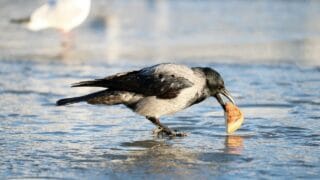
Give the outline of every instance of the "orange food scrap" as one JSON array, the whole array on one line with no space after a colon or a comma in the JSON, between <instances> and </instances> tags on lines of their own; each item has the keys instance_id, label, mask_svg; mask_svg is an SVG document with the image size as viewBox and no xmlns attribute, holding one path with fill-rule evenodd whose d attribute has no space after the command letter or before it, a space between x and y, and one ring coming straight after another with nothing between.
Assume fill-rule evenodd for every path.
<instances>
[{"instance_id":1,"label":"orange food scrap","mask_svg":"<svg viewBox=\"0 0 320 180\"><path fill-rule=\"evenodd\" d=\"M237 106L229 102L225 104L225 110L226 108L225 117L226 129L227 133L232 133L236 131L236 130L240 128L243 122L244 118L243 114Z\"/></svg>"}]
</instances>

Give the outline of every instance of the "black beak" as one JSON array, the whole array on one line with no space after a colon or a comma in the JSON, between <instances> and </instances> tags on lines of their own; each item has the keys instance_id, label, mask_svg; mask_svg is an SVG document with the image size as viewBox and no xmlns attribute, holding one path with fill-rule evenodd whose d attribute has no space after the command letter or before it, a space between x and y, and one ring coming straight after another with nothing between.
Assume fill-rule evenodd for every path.
<instances>
[{"instance_id":1,"label":"black beak","mask_svg":"<svg viewBox=\"0 0 320 180\"><path fill-rule=\"evenodd\" d=\"M234 104L235 104L235 102L233 98L229 92L224 88L225 89L220 90L220 92L218 92L215 96L215 97L224 110L225 111L226 111L225 107L225 103L222 97L223 96L227 98L228 100Z\"/></svg>"}]
</instances>

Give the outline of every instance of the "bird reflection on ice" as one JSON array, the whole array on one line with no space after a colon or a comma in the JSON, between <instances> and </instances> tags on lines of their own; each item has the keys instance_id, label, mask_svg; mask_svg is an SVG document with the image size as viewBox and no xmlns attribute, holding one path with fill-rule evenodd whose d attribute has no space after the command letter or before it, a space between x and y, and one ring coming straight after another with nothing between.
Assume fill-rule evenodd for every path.
<instances>
[{"instance_id":1,"label":"bird reflection on ice","mask_svg":"<svg viewBox=\"0 0 320 180\"><path fill-rule=\"evenodd\" d=\"M222 167L232 163L240 158L244 148L244 139L240 136L228 135L230 136L225 136L225 141L223 150L218 150L215 152L209 152L206 150L203 152L196 151L183 147L176 146L175 143L171 144L170 141L162 140L147 140L143 141L125 142L120 145L126 148L132 149L128 155L126 160L122 161L113 161L120 166L114 165L117 167L117 171L126 172L133 172L137 170L145 170L151 173L162 174L168 173L168 168L171 174L181 177L186 177L193 174L197 170L196 166L210 164L210 168L212 172L217 171ZM187 171L184 169L190 169Z\"/></svg>"},{"instance_id":2,"label":"bird reflection on ice","mask_svg":"<svg viewBox=\"0 0 320 180\"><path fill-rule=\"evenodd\" d=\"M168 173L168 168L172 170L169 171L174 171L173 174L181 176L184 176L192 173L192 171L186 171L187 168L194 166L197 161L198 154L187 149L179 147L174 147L174 145L169 144L164 141L148 140L144 141L140 141L125 143L121 145L128 147L144 147L145 149L141 151L133 151L128 155L128 159L120 165L118 170L123 172L132 171L132 172L144 170L150 172L148 173L164 174Z\"/></svg>"}]
</instances>

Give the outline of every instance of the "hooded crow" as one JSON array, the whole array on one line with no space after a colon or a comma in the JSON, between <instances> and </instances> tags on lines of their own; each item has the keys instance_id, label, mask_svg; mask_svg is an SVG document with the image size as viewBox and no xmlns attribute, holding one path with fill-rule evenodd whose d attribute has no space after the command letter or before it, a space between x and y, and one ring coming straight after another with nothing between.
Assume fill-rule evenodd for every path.
<instances>
[{"instance_id":1,"label":"hooded crow","mask_svg":"<svg viewBox=\"0 0 320 180\"><path fill-rule=\"evenodd\" d=\"M107 89L83 96L63 99L56 102L58 106L81 102L86 102L90 104L95 104L110 105L123 104L135 112L145 117L158 127L160 133L170 136L184 136L185 134L174 131L161 123L159 119L161 116L175 113L193 105L201 102L210 96L215 97L225 111L223 96L234 104L234 100L225 87L224 82L220 74L216 71L208 67L196 67L190 68L186 66L177 64L166 63L156 65L138 70L116 74L105 78L80 82L72 85L72 87L102 87Z\"/></svg>"}]
</instances>

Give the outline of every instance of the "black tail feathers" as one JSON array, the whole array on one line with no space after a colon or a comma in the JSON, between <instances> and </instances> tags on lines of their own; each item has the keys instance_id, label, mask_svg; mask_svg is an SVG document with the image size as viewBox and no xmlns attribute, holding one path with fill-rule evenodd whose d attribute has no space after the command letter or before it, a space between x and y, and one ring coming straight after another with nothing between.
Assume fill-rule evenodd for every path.
<instances>
[{"instance_id":1,"label":"black tail feathers","mask_svg":"<svg viewBox=\"0 0 320 180\"><path fill-rule=\"evenodd\" d=\"M67 98L58 100L56 103L57 106L61 106L65 105L72 104L80 102L86 102L93 98L94 98L106 95L111 92L108 91L110 90L102 90L104 91L99 91L94 93L83 96L77 97Z\"/></svg>"},{"instance_id":2,"label":"black tail feathers","mask_svg":"<svg viewBox=\"0 0 320 180\"><path fill-rule=\"evenodd\" d=\"M76 97L72 98L67 98L58 100L56 103L57 106L61 106L71 104L77 103L82 101L86 101L86 99L82 97Z\"/></svg>"}]
</instances>

